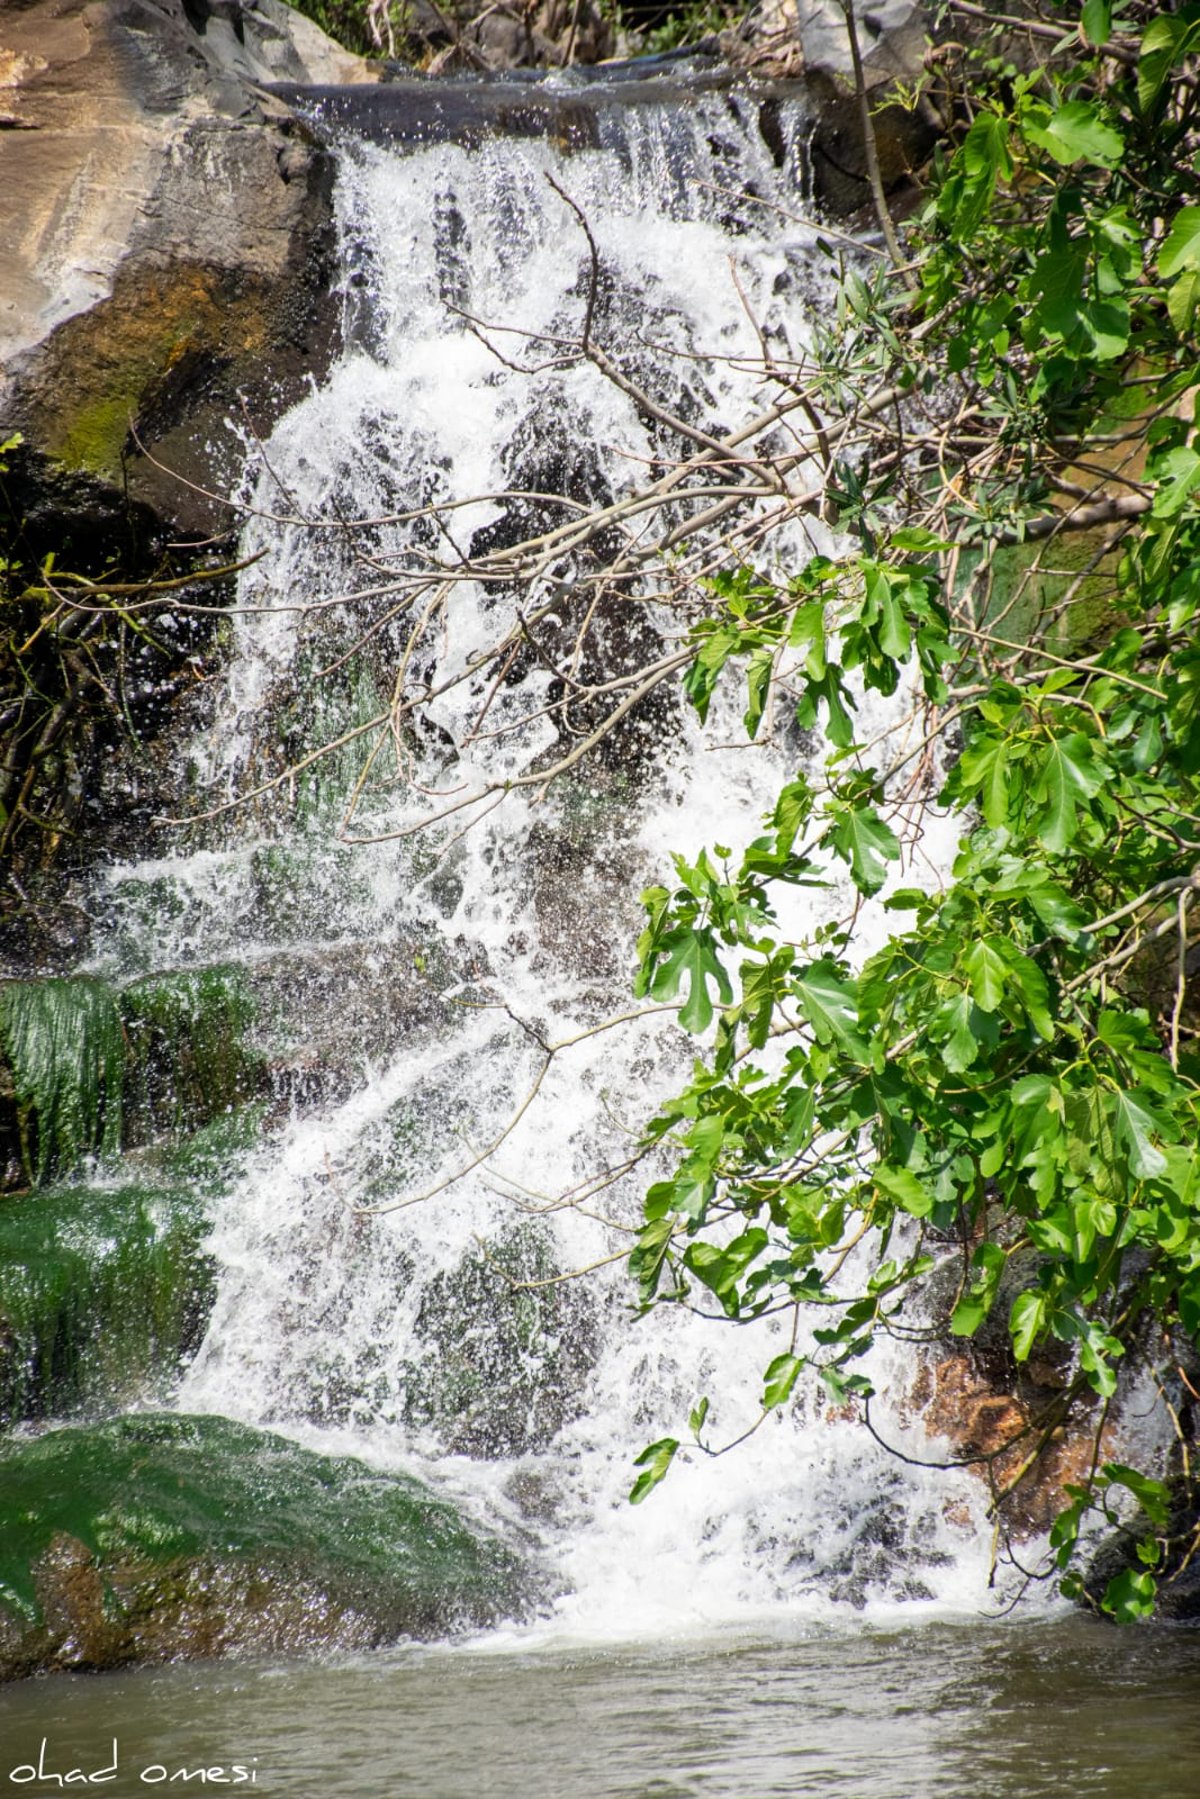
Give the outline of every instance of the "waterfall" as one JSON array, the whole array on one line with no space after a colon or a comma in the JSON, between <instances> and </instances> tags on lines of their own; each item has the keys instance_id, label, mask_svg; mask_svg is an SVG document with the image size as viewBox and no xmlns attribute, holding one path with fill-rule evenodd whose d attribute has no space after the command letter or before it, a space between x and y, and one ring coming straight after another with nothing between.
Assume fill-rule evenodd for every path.
<instances>
[{"instance_id":1,"label":"waterfall","mask_svg":"<svg viewBox=\"0 0 1200 1799\"><path fill-rule=\"evenodd\" d=\"M784 717L760 748L741 744L738 696L719 697L704 733L667 686L633 709L608 748L546 790L525 778L563 752L552 667L531 652L503 672L478 658L497 632L537 610L541 645L560 650L577 618L595 550L566 554L534 586L454 580L417 631L428 572L557 526L579 506L612 506L680 454L669 428L575 347L586 329L657 408L713 439L735 432L777 397L763 360L794 364L833 288L803 193L804 112L795 99L762 105L737 91L589 107L586 128L461 143L340 141L338 189L346 347L330 376L247 455L243 573L227 685L191 751L186 812L214 815L169 858L109 868L100 881L96 971L112 975L237 961L258 995L257 1041L273 1080L273 1125L213 1207L216 1306L173 1403L182 1411L218 1413L431 1480L544 1560L552 1597L531 1629L572 1639L691 1629L778 1610L818 1618L978 1609L985 1597L987 1550L977 1483L903 1464L811 1393L716 1460L692 1450L642 1507L626 1504L635 1452L679 1427L707 1392L713 1441L730 1442L757 1421L762 1369L781 1346L775 1321L739 1329L676 1309L638 1318L622 1260L653 1161L629 1162L642 1124L686 1068L690 1045L673 1021L629 997L640 888L669 872L668 851L745 842L808 746ZM635 566L587 651L620 671L679 642L679 622ZM873 1364L885 1432L922 1451L903 1401L913 1372L888 1345ZM753 547L760 568L781 576L830 540L824 525L801 516ZM397 732L358 730L389 707L399 664L428 697ZM788 899L797 932L845 902L837 889ZM944 867L954 830L933 825L926 853ZM337 752L305 764L314 747L345 738Z\"/></svg>"}]
</instances>

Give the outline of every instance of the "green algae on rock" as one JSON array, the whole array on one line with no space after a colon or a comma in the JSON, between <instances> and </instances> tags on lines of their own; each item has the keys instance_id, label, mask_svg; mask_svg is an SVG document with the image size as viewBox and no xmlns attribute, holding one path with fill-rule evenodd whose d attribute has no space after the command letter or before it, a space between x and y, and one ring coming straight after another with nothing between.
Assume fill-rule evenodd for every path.
<instances>
[{"instance_id":1,"label":"green algae on rock","mask_svg":"<svg viewBox=\"0 0 1200 1799\"><path fill-rule=\"evenodd\" d=\"M142 1414L0 1445L0 1677L250 1653L292 1654L443 1635L489 1623L519 1609L529 1585L514 1554L412 1478L377 1471L356 1460L317 1455L285 1439L222 1418Z\"/></svg>"},{"instance_id":2,"label":"green algae on rock","mask_svg":"<svg viewBox=\"0 0 1200 1799\"><path fill-rule=\"evenodd\" d=\"M254 1018L254 1004L241 968L217 966L149 976L123 988L118 1000L128 1046L126 1106L131 1118L126 1141L148 1141L161 1130L187 1130L217 1117L250 1098L257 1086L258 1060L246 1047L245 1035Z\"/></svg>"},{"instance_id":3,"label":"green algae on rock","mask_svg":"<svg viewBox=\"0 0 1200 1799\"><path fill-rule=\"evenodd\" d=\"M0 984L0 1044L11 1067L22 1163L28 1180L41 1185L53 1171L67 1172L88 1153L115 1154L121 1145L124 1043L120 1016L111 990L100 980L77 977Z\"/></svg>"},{"instance_id":4,"label":"green algae on rock","mask_svg":"<svg viewBox=\"0 0 1200 1799\"><path fill-rule=\"evenodd\" d=\"M95 1406L107 1408L163 1389L198 1344L213 1300L212 1266L201 1246L208 1222L191 1191L128 1186L117 1188L67 1188L0 1200L0 1427Z\"/></svg>"},{"instance_id":5,"label":"green algae on rock","mask_svg":"<svg viewBox=\"0 0 1200 1799\"><path fill-rule=\"evenodd\" d=\"M111 1160L125 1147L200 1126L246 1102L260 1085L261 1060L244 1041L255 1012L242 970L216 966L145 977L118 991L94 976L59 977L0 983L0 1058L10 1069L9 1099L15 1114L15 1142L8 1153L13 1169L33 1187L72 1174L89 1154Z\"/></svg>"}]
</instances>

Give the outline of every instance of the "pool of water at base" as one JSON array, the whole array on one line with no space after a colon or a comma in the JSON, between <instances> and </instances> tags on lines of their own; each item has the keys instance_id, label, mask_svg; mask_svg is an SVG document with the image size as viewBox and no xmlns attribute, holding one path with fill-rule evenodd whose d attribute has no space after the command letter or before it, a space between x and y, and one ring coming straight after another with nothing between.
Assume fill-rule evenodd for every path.
<instances>
[{"instance_id":1,"label":"pool of water at base","mask_svg":"<svg viewBox=\"0 0 1200 1799\"><path fill-rule=\"evenodd\" d=\"M756 1634L604 1647L419 1648L323 1663L178 1666L127 1674L57 1677L21 1683L0 1695L0 1795L188 1793L222 1791L297 1799L760 1799L797 1795L841 1799L1196 1799L1200 1794L1200 1632L1153 1628L1118 1631L1083 1617L1049 1621Z\"/></svg>"}]
</instances>

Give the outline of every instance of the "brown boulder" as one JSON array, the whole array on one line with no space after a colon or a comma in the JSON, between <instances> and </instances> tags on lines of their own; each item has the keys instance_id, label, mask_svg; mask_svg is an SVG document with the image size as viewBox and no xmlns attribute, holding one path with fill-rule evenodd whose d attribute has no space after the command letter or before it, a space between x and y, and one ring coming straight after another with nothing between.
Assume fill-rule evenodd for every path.
<instances>
[{"instance_id":1,"label":"brown boulder","mask_svg":"<svg viewBox=\"0 0 1200 1799\"><path fill-rule=\"evenodd\" d=\"M1061 1423L1057 1422L1064 1403L1059 1370L1038 1370L1042 1378L1007 1379L971 1350L944 1351L923 1361L905 1403L906 1410L919 1413L926 1432L947 1441L955 1458L976 1458L971 1466L999 1501L1004 1528L1018 1541L1045 1532L1069 1500L1065 1486L1086 1481L1095 1453L1096 1409L1083 1404Z\"/></svg>"}]
</instances>

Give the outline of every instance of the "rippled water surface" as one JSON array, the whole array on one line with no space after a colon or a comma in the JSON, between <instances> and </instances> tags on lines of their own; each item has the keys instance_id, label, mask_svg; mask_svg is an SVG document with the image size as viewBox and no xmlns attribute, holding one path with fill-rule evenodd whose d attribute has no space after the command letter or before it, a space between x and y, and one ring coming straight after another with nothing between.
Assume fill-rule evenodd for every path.
<instances>
[{"instance_id":1,"label":"rippled water surface","mask_svg":"<svg viewBox=\"0 0 1200 1799\"><path fill-rule=\"evenodd\" d=\"M157 1789L173 1793L224 1789L309 1799L757 1799L810 1794L826 1799L1189 1799L1200 1793L1200 1634L1159 1630L1122 1631L1075 1620L712 1640L606 1649L431 1649L328 1665L173 1668L127 1676L56 1678L12 1687L0 1699L0 1792L100 1791L121 1799ZM29 1782L25 1769L45 1738L46 1775L111 1769L116 1738L118 1777L96 1785Z\"/></svg>"}]
</instances>

